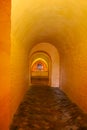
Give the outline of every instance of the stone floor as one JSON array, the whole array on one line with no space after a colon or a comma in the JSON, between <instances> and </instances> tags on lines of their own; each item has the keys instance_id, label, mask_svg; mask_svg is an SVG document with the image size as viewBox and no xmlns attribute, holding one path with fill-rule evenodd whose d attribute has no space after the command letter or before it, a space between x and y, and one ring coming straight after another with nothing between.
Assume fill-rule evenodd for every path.
<instances>
[{"instance_id":1,"label":"stone floor","mask_svg":"<svg viewBox=\"0 0 87 130\"><path fill-rule=\"evenodd\" d=\"M27 93L26 94L15 115L14 116L13 121L10 127L10 130L87 130L87 115L82 112L75 104L71 102L68 98L60 89L47 86L31 86L31 87Z\"/></svg>"}]
</instances>

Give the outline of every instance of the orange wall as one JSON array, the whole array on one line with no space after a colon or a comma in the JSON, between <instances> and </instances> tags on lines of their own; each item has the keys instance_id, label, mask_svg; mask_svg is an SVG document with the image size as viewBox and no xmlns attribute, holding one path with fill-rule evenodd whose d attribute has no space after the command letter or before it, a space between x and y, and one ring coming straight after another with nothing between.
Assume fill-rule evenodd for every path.
<instances>
[{"instance_id":1,"label":"orange wall","mask_svg":"<svg viewBox=\"0 0 87 130\"><path fill-rule=\"evenodd\" d=\"M10 96L9 98L10 94L9 92L10 88L10 0L0 0L0 130L8 130L9 123L10 119Z\"/></svg>"}]
</instances>

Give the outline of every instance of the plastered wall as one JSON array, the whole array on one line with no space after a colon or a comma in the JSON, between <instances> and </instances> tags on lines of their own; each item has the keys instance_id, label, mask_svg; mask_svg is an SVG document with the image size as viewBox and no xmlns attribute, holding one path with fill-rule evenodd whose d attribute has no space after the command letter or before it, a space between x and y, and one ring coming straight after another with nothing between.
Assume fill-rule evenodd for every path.
<instances>
[{"instance_id":1,"label":"plastered wall","mask_svg":"<svg viewBox=\"0 0 87 130\"><path fill-rule=\"evenodd\" d=\"M29 80L28 76L29 76L28 72L29 74L28 58L29 57L25 54L27 53L19 47L15 49L14 44L12 47L12 51L15 52L11 54L11 109L12 117L13 115L17 109L17 108L20 103L20 102L22 99L29 86L28 80ZM19 43L17 42L16 42L17 44Z\"/></svg>"},{"instance_id":2,"label":"plastered wall","mask_svg":"<svg viewBox=\"0 0 87 130\"><path fill-rule=\"evenodd\" d=\"M10 117L10 45L11 47L10 42L10 28L11 20L10 16L11 18L11 12L10 14L11 9L10 4L11 4L10 0L0 0L0 130L9 130Z\"/></svg>"},{"instance_id":3,"label":"plastered wall","mask_svg":"<svg viewBox=\"0 0 87 130\"><path fill-rule=\"evenodd\" d=\"M84 43L79 43L79 45L72 51L72 55L68 55L67 58L62 58L61 65L61 86L62 88L67 94L71 99L74 102L78 104L81 109L83 109L87 114L87 68L86 70L87 66L87 46L84 40Z\"/></svg>"}]
</instances>

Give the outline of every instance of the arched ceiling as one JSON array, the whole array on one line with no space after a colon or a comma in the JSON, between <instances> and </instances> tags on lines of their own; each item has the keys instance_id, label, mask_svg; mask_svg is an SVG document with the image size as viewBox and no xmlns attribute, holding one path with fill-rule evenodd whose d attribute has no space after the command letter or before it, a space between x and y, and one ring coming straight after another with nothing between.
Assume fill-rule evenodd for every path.
<instances>
[{"instance_id":1,"label":"arched ceiling","mask_svg":"<svg viewBox=\"0 0 87 130\"><path fill-rule=\"evenodd\" d=\"M39 51L32 53L29 57L30 64L32 64L33 65L36 61L41 60L47 64L48 66L50 59L49 61L49 56L44 52L37 52Z\"/></svg>"},{"instance_id":2,"label":"arched ceiling","mask_svg":"<svg viewBox=\"0 0 87 130\"><path fill-rule=\"evenodd\" d=\"M12 44L18 44L16 45L17 47L19 43L19 46L24 48L29 51L30 48L34 45L38 43L44 42L48 42L53 44L58 48L60 53L68 53L68 51L71 52L71 50L78 46L78 42L79 43L85 42L86 38L87 20L87 1L85 0L61 0L17 0L12 0L12 18L11 16L12 24L12 40L16 41Z\"/></svg>"}]
</instances>

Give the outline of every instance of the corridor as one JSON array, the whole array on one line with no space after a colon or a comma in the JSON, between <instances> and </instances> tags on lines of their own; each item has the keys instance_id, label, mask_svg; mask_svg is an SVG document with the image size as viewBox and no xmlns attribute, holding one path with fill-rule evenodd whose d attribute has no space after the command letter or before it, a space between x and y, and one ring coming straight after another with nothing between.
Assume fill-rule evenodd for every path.
<instances>
[{"instance_id":1,"label":"corridor","mask_svg":"<svg viewBox=\"0 0 87 130\"><path fill-rule=\"evenodd\" d=\"M26 94L15 115L14 116L13 121L11 125L10 130L87 130L87 115L82 112L74 103L70 101L66 94L62 92L59 88L42 85L43 86L32 85Z\"/></svg>"},{"instance_id":2,"label":"corridor","mask_svg":"<svg viewBox=\"0 0 87 130\"><path fill-rule=\"evenodd\" d=\"M87 130L87 0L0 0L0 75L0 130L9 130L9 126L11 130Z\"/></svg>"}]
</instances>

